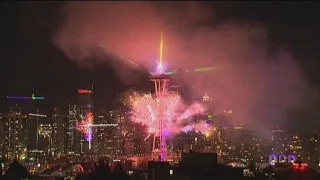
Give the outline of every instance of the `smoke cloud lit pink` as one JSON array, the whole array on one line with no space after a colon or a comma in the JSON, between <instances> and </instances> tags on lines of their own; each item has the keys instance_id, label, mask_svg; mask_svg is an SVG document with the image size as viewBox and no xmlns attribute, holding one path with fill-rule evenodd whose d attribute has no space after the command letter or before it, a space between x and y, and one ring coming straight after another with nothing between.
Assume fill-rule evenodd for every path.
<instances>
[{"instance_id":1,"label":"smoke cloud lit pink","mask_svg":"<svg viewBox=\"0 0 320 180\"><path fill-rule=\"evenodd\" d=\"M160 30L164 29L164 63L168 68L177 69L192 69L209 66L214 66L218 69L208 72L188 73L182 77L189 83L194 97L199 97L206 93L210 95L217 105L218 111L233 109L233 120L237 123L259 131L267 130L276 124L281 124L287 121L287 111L302 106L307 90L302 73L298 65L293 61L290 53L278 50L270 55L267 33L264 28L248 24L228 21L215 26L207 26L208 22L215 22L213 13L200 3L194 2L165 2L161 3L139 2L69 2L64 9L65 15L65 21L54 38L54 42L70 59L80 63L89 61L93 50L99 47L104 49L105 53L113 53L127 58L139 65L151 69L159 57L159 46ZM114 62L115 68L120 67L122 62Z\"/></svg>"}]
</instances>

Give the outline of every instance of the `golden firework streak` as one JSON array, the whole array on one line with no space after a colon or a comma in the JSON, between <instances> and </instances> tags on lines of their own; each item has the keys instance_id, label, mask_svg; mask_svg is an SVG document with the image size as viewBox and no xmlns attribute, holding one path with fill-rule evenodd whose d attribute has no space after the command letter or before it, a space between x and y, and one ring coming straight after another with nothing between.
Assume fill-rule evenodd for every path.
<instances>
[{"instance_id":1,"label":"golden firework streak","mask_svg":"<svg viewBox=\"0 0 320 180\"><path fill-rule=\"evenodd\" d=\"M163 57L163 44L164 46L163 39L163 30L161 30L161 35L160 39L161 37L160 42L160 63L162 63Z\"/></svg>"}]
</instances>

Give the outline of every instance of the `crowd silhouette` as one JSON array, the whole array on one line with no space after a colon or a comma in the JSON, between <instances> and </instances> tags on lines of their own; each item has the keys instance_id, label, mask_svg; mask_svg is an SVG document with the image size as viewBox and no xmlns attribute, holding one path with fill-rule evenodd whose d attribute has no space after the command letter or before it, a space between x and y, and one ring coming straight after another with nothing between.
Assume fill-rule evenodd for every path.
<instances>
[{"instance_id":1,"label":"crowd silhouette","mask_svg":"<svg viewBox=\"0 0 320 180\"><path fill-rule=\"evenodd\" d=\"M81 173L76 176L75 180L127 180L131 179L134 180L141 180L146 179L138 173L130 176L127 174L122 164L120 163L115 164L115 166L110 167L107 159L101 158L98 163L94 164L92 171L87 173ZM319 180L320 178L319 173L314 172L311 170L307 170L304 172L293 172L292 170L288 170L284 172L280 173L274 173L272 166L266 168L259 172L255 173L255 177L249 178L252 179L260 180L273 179L295 179L308 180ZM4 175L0 175L0 180L17 180L26 179L30 178L29 174L26 168L21 164L18 161L14 160L10 165L8 169ZM220 177L218 172L224 170L217 167L216 171L209 179L227 179L225 177L223 178ZM198 180L203 179L208 179L207 177L201 177L204 175L198 174L195 176L188 179L194 179ZM228 171L229 176L234 171ZM247 166L252 168L253 168L252 164ZM237 177L236 179L242 179L241 177ZM227 178L228 179L233 179L235 178Z\"/></svg>"},{"instance_id":2,"label":"crowd silhouette","mask_svg":"<svg viewBox=\"0 0 320 180\"><path fill-rule=\"evenodd\" d=\"M17 180L26 179L29 175L29 174L26 168L21 164L18 161L14 160L10 165L8 169L5 174L0 177L1 180ZM2 169L1 170L2 172Z\"/></svg>"},{"instance_id":3,"label":"crowd silhouette","mask_svg":"<svg viewBox=\"0 0 320 180\"><path fill-rule=\"evenodd\" d=\"M76 176L76 180L128 180L130 179L123 167L121 163L118 163L111 169L107 160L103 158L101 158L98 163L94 165L94 170L89 173L83 173L79 174ZM21 164L17 161L15 159L10 165L8 169L5 173L4 175L0 175L0 180L17 180L26 179L30 176L26 168Z\"/></svg>"},{"instance_id":4,"label":"crowd silhouette","mask_svg":"<svg viewBox=\"0 0 320 180\"><path fill-rule=\"evenodd\" d=\"M88 174L79 174L76 178L76 180L107 180L105 179L112 180L129 180L129 177L123 167L121 163L117 163L113 169L110 168L109 163L106 159L101 158L98 164L95 164L95 170Z\"/></svg>"}]
</instances>

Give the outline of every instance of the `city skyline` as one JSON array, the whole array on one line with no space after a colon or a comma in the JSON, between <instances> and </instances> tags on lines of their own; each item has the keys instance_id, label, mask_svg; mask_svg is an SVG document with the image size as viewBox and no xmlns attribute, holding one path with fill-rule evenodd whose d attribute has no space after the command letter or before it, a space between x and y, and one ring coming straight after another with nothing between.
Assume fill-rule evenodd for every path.
<instances>
[{"instance_id":1,"label":"city skyline","mask_svg":"<svg viewBox=\"0 0 320 180\"><path fill-rule=\"evenodd\" d=\"M0 30L0 81L2 85L0 90L0 148L1 178L34 178L86 179L107 178L164 179L188 178L193 179L237 179L242 177L271 179L283 177L309 179L313 176L317 179L320 172L320 90L320 59L319 12L320 4L315 2L258 2L138 1L134 2L70 1L64 2L10 2L0 3L2 26Z\"/></svg>"},{"instance_id":2,"label":"city skyline","mask_svg":"<svg viewBox=\"0 0 320 180\"><path fill-rule=\"evenodd\" d=\"M31 153L47 153L44 157L40 157L36 162L42 162L43 158L47 159L63 157L69 155L80 155L94 153L111 156L148 156L152 149L151 144L152 138L148 138L147 131L138 123L132 122L128 109L122 108L111 111L93 111L95 114L95 120L94 124L117 124L108 127L98 126L93 129L92 149L88 148L88 143L82 131L76 131L76 125L71 122L78 122L82 119L88 109L86 109L86 102L80 101L79 105L70 105L68 114L61 114L61 111L57 110L50 116L44 112L38 111L38 114L31 113L27 114L22 112L22 108L17 106L11 108L11 112L0 114L1 123L0 133L8 134L8 138L2 139L1 145L1 153L7 152L12 159L12 153L19 153L19 158L24 157L34 157L26 154ZM232 111L226 111L222 114L215 113L211 110L212 104L208 101L208 97L204 96L203 100L206 104L206 110L202 115L193 117L191 120L196 122L205 120L211 126L216 129L210 134L204 134L196 130L192 131L183 131L173 136L168 136L167 142L170 153L181 152L187 152L190 148L196 151L205 152L211 152L216 151L221 161L225 163L239 159L239 158L264 162L274 154L279 155L288 155L293 154L304 161L311 163L317 163L319 158L319 134L315 131L309 131L308 133L294 132L281 127L276 127L270 130L270 136L262 137L258 133L232 123ZM74 138L69 139L70 131ZM36 137L35 135L36 130L38 132Z\"/></svg>"}]
</instances>

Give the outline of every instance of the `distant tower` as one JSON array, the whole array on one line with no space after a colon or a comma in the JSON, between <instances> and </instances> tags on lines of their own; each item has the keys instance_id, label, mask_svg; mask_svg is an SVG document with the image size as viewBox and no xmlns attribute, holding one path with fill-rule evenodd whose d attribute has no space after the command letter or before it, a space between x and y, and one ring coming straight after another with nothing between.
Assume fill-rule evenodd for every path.
<instances>
[{"instance_id":1,"label":"distant tower","mask_svg":"<svg viewBox=\"0 0 320 180\"><path fill-rule=\"evenodd\" d=\"M84 135L76 130L76 123L84 119L88 113L92 113L93 107L93 103L92 99L93 93L92 89L78 89L78 100L77 104L69 105L69 113L68 118L69 116L68 131L68 152L70 153L81 154L86 152L84 151L90 151L91 147L91 141L87 143L85 143L85 139Z\"/></svg>"},{"instance_id":2,"label":"distant tower","mask_svg":"<svg viewBox=\"0 0 320 180\"><path fill-rule=\"evenodd\" d=\"M91 89L78 89L78 100L82 110L81 111L81 117L86 118L91 118L92 123L93 123L94 118L93 113L93 102L92 98L93 94L93 86L91 86ZM92 133L92 129L91 125L92 125L91 123L89 127L88 126L88 131L89 133L87 137L85 137L85 135L81 133L77 132L80 136L80 145L81 153L91 151ZM78 121L84 120L82 119L78 119ZM85 143L85 139L88 143L88 144Z\"/></svg>"},{"instance_id":3,"label":"distant tower","mask_svg":"<svg viewBox=\"0 0 320 180\"><path fill-rule=\"evenodd\" d=\"M4 137L1 137L6 139L7 140L6 145L7 152L6 157L7 158L11 160L17 158L20 153L19 150L21 148L22 143L25 139L20 137L25 133L21 127L23 127L22 112L22 108L16 105L11 107L10 108L6 118L6 133Z\"/></svg>"},{"instance_id":4,"label":"distant tower","mask_svg":"<svg viewBox=\"0 0 320 180\"><path fill-rule=\"evenodd\" d=\"M212 100L208 95L209 94L205 93L202 99L205 109L205 112L207 115L210 114L212 115L213 111L213 107Z\"/></svg>"},{"instance_id":5,"label":"distant tower","mask_svg":"<svg viewBox=\"0 0 320 180\"><path fill-rule=\"evenodd\" d=\"M66 131L65 129L67 124L65 123L67 119L67 115L63 114L61 110L56 108L54 108L54 111L52 115L52 124L53 128L52 137L52 143L54 148L53 155L55 157L59 157L64 154L65 154L65 145L67 141L66 138Z\"/></svg>"},{"instance_id":6,"label":"distant tower","mask_svg":"<svg viewBox=\"0 0 320 180\"><path fill-rule=\"evenodd\" d=\"M160 141L159 145L160 153L160 160L161 162L166 161L166 140L165 135L163 132L164 124L162 114L163 114L162 105L163 97L166 96L167 92L168 81L170 80L168 76L164 74L164 68L162 63L163 59L163 31L161 31L160 50L160 57L159 62L157 68L157 72L153 74L150 76L150 80L154 82L155 90L155 94L157 102L158 112L158 118L159 126L158 131L159 132L155 132L153 146L153 153L154 155L155 147L155 137L157 133L159 133L159 137Z\"/></svg>"},{"instance_id":7,"label":"distant tower","mask_svg":"<svg viewBox=\"0 0 320 180\"><path fill-rule=\"evenodd\" d=\"M211 99L210 98L206 92L205 95L203 97L203 102L207 102Z\"/></svg>"}]
</instances>

